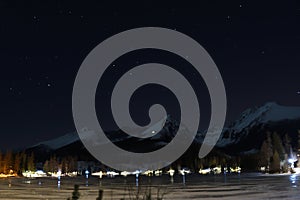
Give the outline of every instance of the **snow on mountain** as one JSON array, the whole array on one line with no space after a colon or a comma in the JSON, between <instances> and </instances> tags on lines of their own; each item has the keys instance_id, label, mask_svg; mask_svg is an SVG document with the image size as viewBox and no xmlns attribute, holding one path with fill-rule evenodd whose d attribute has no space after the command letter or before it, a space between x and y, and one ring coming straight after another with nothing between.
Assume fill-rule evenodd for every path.
<instances>
[{"instance_id":1,"label":"snow on mountain","mask_svg":"<svg viewBox=\"0 0 300 200\"><path fill-rule=\"evenodd\" d=\"M41 142L33 146L32 147L32 148L40 146L46 146L46 147L51 149L52 150L56 150L66 146L74 143L80 141L80 139L77 133L76 132L72 132L56 138ZM125 140L131 136L125 137L127 138L122 137L118 137L118 132L111 132L108 134L112 135L113 139L112 141L115 142L119 142ZM91 131L87 131L83 133L82 132L81 137L86 138L91 138L93 134L93 132Z\"/></svg>"},{"instance_id":2,"label":"snow on mountain","mask_svg":"<svg viewBox=\"0 0 300 200\"><path fill-rule=\"evenodd\" d=\"M33 146L32 148L39 146L44 145L53 150L55 150L68 145L73 143L79 140L78 134L76 132L72 132L56 138L41 142Z\"/></svg>"},{"instance_id":3,"label":"snow on mountain","mask_svg":"<svg viewBox=\"0 0 300 200\"><path fill-rule=\"evenodd\" d=\"M270 122L274 121L287 120L300 119L300 107L289 107L281 106L275 103L269 106L269 108L270 108L268 113L267 114L264 118L265 121L262 122L266 122L270 121Z\"/></svg>"},{"instance_id":4,"label":"snow on mountain","mask_svg":"<svg viewBox=\"0 0 300 200\"><path fill-rule=\"evenodd\" d=\"M241 117L232 125L233 126L228 127L236 132L241 132L243 129L248 128L255 125L259 123L264 123L275 122L285 120L300 119L300 107L288 107L279 105L273 102L269 103L266 103L265 105L258 108L250 109L248 109L242 113Z\"/></svg>"},{"instance_id":5,"label":"snow on mountain","mask_svg":"<svg viewBox=\"0 0 300 200\"><path fill-rule=\"evenodd\" d=\"M224 148L230 146L235 146L239 149L238 144L246 147L245 143L253 143L256 137L263 137L259 134L266 130L259 130L266 125L273 124L277 124L288 121L300 120L300 107L292 107L282 106L272 102L259 107L248 109L242 113L238 120L227 127L223 129L222 133L215 147ZM145 133L161 129L161 131L152 137L144 139L132 140L132 136L121 134L117 131L108 132L110 140L114 142L127 144L128 140L130 145L133 142L142 142L139 144L145 144L149 145L153 143L154 146L163 146L170 142L177 132L179 125L180 124L169 116L167 118L158 122L148 129ZM80 140L76 132L73 132L54 139L45 141L38 144L33 147L44 146L52 150L56 150L79 141ZM206 136L204 132L202 133L198 133L195 140L195 143L201 144ZM249 148L247 150L251 151L251 144L249 144ZM282 126L290 126L286 124ZM165 124L161 123L165 121Z\"/></svg>"},{"instance_id":6,"label":"snow on mountain","mask_svg":"<svg viewBox=\"0 0 300 200\"><path fill-rule=\"evenodd\" d=\"M154 128L160 127L160 133L155 135L152 138L151 136L151 140L159 140L168 141L174 137L178 129L180 124L175 120L168 115L167 118L160 121L156 124L153 125L153 129ZM163 120L166 123L162 124ZM152 130L152 127L148 128L151 130Z\"/></svg>"},{"instance_id":7,"label":"snow on mountain","mask_svg":"<svg viewBox=\"0 0 300 200\"><path fill-rule=\"evenodd\" d=\"M107 133L109 140L115 143L122 144L132 146L132 142L140 142L140 144L146 144L148 145L153 144L154 147L161 147L165 145L170 142L175 135L179 126L178 122L169 116L166 117L156 123L144 132L143 134L152 133L153 129L158 133L153 136L148 138L143 138L136 140L132 136L122 133L122 131L111 131ZM41 149L53 151L57 150L76 143L80 141L79 135L75 132L73 132L56 138L41 142L29 148L36 149ZM81 134L81 138L82 137L92 138L92 134L90 134L90 130Z\"/></svg>"},{"instance_id":8,"label":"snow on mountain","mask_svg":"<svg viewBox=\"0 0 300 200\"><path fill-rule=\"evenodd\" d=\"M273 102L269 102L264 105L263 106L245 110L241 115L240 118L233 123L224 130L217 144L218 147L224 147L231 144L238 143L241 139L245 139L253 128L258 127L262 125L264 126L269 124L273 124L288 120L300 120L300 107L290 107L279 105Z\"/></svg>"}]
</instances>

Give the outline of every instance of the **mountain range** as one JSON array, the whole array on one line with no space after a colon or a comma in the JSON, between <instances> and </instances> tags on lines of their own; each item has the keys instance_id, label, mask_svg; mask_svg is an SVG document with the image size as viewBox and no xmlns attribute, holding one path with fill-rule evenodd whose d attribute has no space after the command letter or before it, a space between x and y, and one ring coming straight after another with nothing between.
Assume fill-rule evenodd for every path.
<instances>
[{"instance_id":1,"label":"mountain range","mask_svg":"<svg viewBox=\"0 0 300 200\"><path fill-rule=\"evenodd\" d=\"M242 113L239 118L228 126L224 128L218 141L215 148L229 155L250 154L255 152L260 149L262 143L266 137L266 132L276 132L282 137L287 133L291 139L292 146L296 147L298 142L298 132L300 129L300 107L291 107L279 105L273 102L269 102L259 107L249 108ZM145 152L158 149L169 143L176 134L180 123L168 116L164 124L158 124L163 127L159 133L152 137L147 139L138 139L130 136L119 131L112 131L106 133L109 139L118 146L127 150L137 152ZM81 142L76 132L72 132L57 138L41 142L33 146L29 147L26 151L33 151L38 158L42 159L52 154L64 156L69 155L77 155L81 159L94 159L85 148ZM202 132L198 132L193 144L200 148L206 134Z\"/></svg>"}]
</instances>

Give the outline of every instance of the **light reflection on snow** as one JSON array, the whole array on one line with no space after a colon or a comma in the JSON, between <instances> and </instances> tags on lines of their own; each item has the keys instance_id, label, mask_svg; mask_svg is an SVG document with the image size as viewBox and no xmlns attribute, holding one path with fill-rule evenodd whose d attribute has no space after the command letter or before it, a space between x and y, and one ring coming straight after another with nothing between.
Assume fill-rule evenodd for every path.
<instances>
[{"instance_id":1,"label":"light reflection on snow","mask_svg":"<svg viewBox=\"0 0 300 200\"><path fill-rule=\"evenodd\" d=\"M159 177L153 176L145 178L146 176L142 174L137 174L124 177L122 176L117 176L113 179L106 176L102 178L90 176L88 180L88 188L84 188L87 180L85 176L73 177L64 177L60 180L54 177L22 178L11 178L11 189L8 185L8 179L0 179L0 199L17 199L21 196L28 196L29 199L67 199L72 193L74 184L81 185L81 189L82 199L96 199L99 186L104 189L104 199L110 199L111 191L113 191L113 199L119 199L124 198L124 191L128 188L136 189L136 186L143 187L150 182L153 186L162 188L165 187L172 192L166 194L166 199L180 200L185 199L207 199L211 200L222 199L230 200L247 199L299 199L300 191L298 186L300 177L299 174L261 174L257 173L225 174L213 174L201 175L196 172L184 177L178 173L175 172L173 182L170 182L170 174L164 174ZM152 192L156 192L155 187ZM182 178L186 178L185 182Z\"/></svg>"},{"instance_id":2,"label":"light reflection on snow","mask_svg":"<svg viewBox=\"0 0 300 200\"><path fill-rule=\"evenodd\" d=\"M290 178L289 179L292 184L292 187L297 187L297 180L298 182L297 177L299 177L295 174L290 175Z\"/></svg>"}]
</instances>

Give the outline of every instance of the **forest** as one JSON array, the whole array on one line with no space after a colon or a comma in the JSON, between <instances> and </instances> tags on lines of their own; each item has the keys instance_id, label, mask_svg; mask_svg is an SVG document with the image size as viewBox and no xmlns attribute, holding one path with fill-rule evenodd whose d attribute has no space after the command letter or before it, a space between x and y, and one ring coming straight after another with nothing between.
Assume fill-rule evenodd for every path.
<instances>
[{"instance_id":1,"label":"forest","mask_svg":"<svg viewBox=\"0 0 300 200\"><path fill-rule=\"evenodd\" d=\"M198 147L192 145L183 156L182 156L175 162L166 168L167 171L170 167L174 169L184 168L188 168L193 172L197 172L201 169L219 167L223 170L226 168L235 167L241 167L243 171L262 171L268 173L284 173L289 171L297 164L297 160L299 156L300 142L300 130L298 136L297 146L291 146L291 138L286 134L282 135L275 132L267 132L265 139L261 145L261 149L250 154L240 155L229 155L215 148L209 155L202 159L199 159L197 155L198 151ZM42 170L47 173L55 173L59 171L63 173L68 173L78 171L78 159L76 155L63 156L55 155L51 155L48 159L44 160L36 159L34 153L35 152L17 152L7 151L3 153L0 152L0 174L7 174L21 176L23 172L29 171ZM97 169L107 170L109 168L94 160L98 167ZM89 160L79 160L88 162Z\"/></svg>"}]
</instances>

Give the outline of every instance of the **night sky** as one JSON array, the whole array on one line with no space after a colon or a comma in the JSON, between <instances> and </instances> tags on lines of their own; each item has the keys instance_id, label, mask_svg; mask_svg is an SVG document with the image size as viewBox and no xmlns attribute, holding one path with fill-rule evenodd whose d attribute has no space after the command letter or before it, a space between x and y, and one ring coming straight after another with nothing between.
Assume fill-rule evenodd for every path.
<instances>
[{"instance_id":1,"label":"night sky","mask_svg":"<svg viewBox=\"0 0 300 200\"><path fill-rule=\"evenodd\" d=\"M293 1L268 2L254 1L218 1L202 1L207 3L195 4L186 2L178 4L173 2L163 4L152 1L142 1L136 4L115 3L104 3L100 1L64 1L58 0L46 2L25 0L21 1L0 0L0 54L1 68L0 89L1 93L0 104L0 136L0 149L12 149L26 147L41 141L75 131L72 115L72 89L76 74L83 60L92 49L105 39L122 31L138 27L151 26L164 27L182 32L198 41L209 53L217 65L223 77L227 93L228 103L228 110L227 123L237 118L240 113L247 108L261 105L269 101L274 101L280 104L290 106L300 106L300 5ZM175 65L181 62L173 59L171 55L162 56L164 52L146 53L132 55L113 64L119 67L110 75L109 80L130 65L136 65L155 59L161 59L161 62ZM202 96L200 80L196 87L198 96ZM138 102L147 101L147 96L137 95ZM188 77L196 83L198 79L194 79L192 73ZM97 99L97 104L101 105L101 100ZM111 93L105 90L101 92Z\"/></svg>"}]
</instances>

